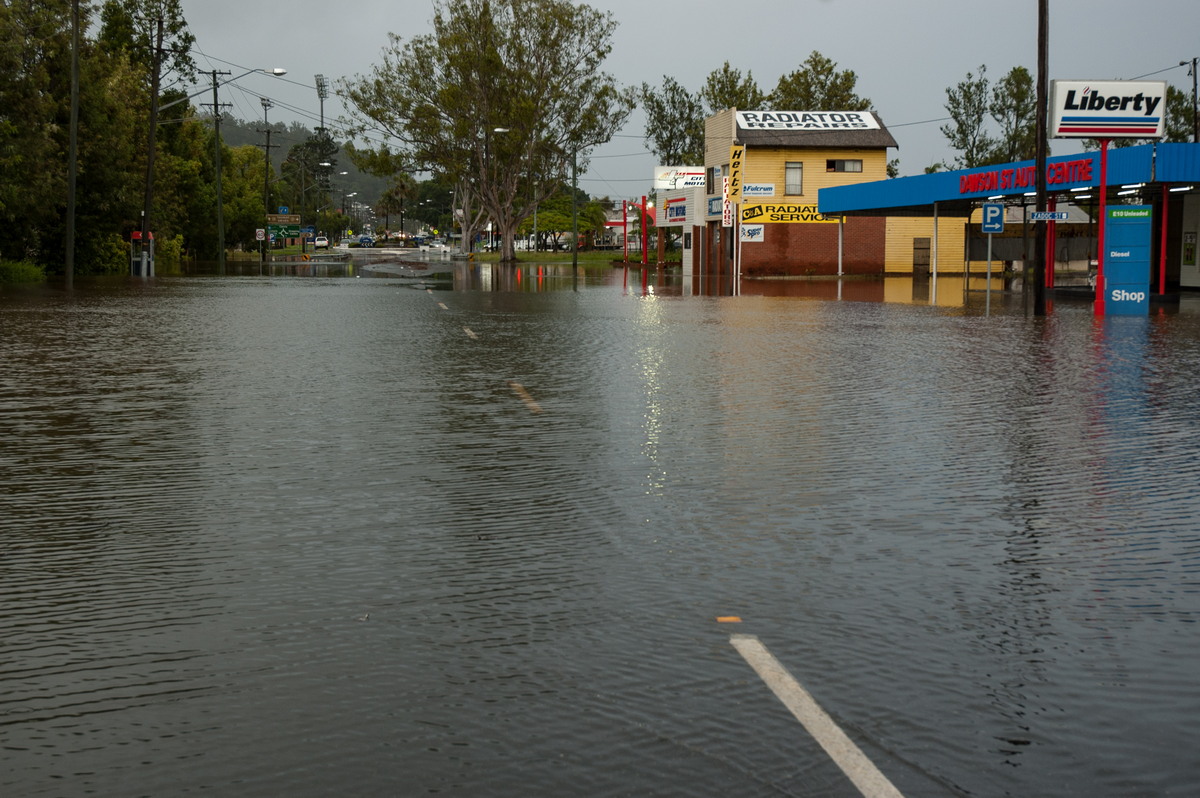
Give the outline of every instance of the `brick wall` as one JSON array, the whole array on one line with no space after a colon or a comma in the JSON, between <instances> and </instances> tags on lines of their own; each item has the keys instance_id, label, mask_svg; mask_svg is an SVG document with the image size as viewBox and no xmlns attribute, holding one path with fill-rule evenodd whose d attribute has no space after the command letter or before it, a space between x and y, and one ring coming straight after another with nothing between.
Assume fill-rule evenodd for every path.
<instances>
[{"instance_id":1,"label":"brick wall","mask_svg":"<svg viewBox=\"0 0 1200 798\"><path fill-rule=\"evenodd\" d=\"M838 224L766 224L764 241L742 245L742 273L744 277L765 276L836 275L838 267ZM844 222L843 271L847 274L883 274L885 261L886 221L883 217L850 217Z\"/></svg>"}]
</instances>

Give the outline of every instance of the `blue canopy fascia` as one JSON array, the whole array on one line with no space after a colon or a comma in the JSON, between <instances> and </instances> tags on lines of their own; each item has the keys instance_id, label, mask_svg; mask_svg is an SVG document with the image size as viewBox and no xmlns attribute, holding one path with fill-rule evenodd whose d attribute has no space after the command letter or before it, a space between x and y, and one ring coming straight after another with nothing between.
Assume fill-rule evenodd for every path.
<instances>
[{"instance_id":1,"label":"blue canopy fascia","mask_svg":"<svg viewBox=\"0 0 1200 798\"><path fill-rule=\"evenodd\" d=\"M1034 181L1036 161L1025 161L820 189L818 193L818 209L821 214L844 215L894 213L898 215L925 215L931 213L933 204L938 203L938 212L947 215L965 215L987 198L1032 195L1036 188ZM1148 144L1108 150L1107 183L1111 185L1157 182L1200 183L1200 144ZM1048 190L1053 193L1098 186L1100 181L1100 152L1095 152L1057 156L1047 159Z\"/></svg>"}]
</instances>

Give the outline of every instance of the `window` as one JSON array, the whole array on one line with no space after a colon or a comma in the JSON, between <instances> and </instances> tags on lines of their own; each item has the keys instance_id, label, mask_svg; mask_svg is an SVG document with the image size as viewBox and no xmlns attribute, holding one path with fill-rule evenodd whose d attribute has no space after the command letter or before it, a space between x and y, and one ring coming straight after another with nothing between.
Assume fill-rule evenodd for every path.
<instances>
[{"instance_id":1,"label":"window","mask_svg":"<svg viewBox=\"0 0 1200 798\"><path fill-rule=\"evenodd\" d=\"M829 159L826 163L826 172L845 172L862 173L862 160L858 159Z\"/></svg>"},{"instance_id":2,"label":"window","mask_svg":"<svg viewBox=\"0 0 1200 798\"><path fill-rule=\"evenodd\" d=\"M721 184L718 167L710 167L706 169L706 193L710 195L721 194Z\"/></svg>"},{"instance_id":3,"label":"window","mask_svg":"<svg viewBox=\"0 0 1200 798\"><path fill-rule=\"evenodd\" d=\"M801 195L803 192L803 164L799 162L787 162L785 165L785 195Z\"/></svg>"}]
</instances>

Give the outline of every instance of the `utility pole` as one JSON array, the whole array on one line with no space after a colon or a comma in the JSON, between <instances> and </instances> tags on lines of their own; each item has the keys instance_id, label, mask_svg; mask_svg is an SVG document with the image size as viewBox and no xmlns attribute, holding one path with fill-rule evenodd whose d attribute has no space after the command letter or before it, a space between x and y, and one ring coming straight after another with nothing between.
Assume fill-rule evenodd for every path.
<instances>
[{"instance_id":1,"label":"utility pole","mask_svg":"<svg viewBox=\"0 0 1200 798\"><path fill-rule=\"evenodd\" d=\"M164 21L160 16L156 21L156 35L152 60L152 79L150 103L150 116L147 149L147 167L143 209L140 230L140 262L133 269L133 276L149 277L154 276L153 254L150 243L151 227L150 223L152 208L156 146L156 132L159 107L158 102L160 83L162 44L164 32Z\"/></svg>"},{"instance_id":2,"label":"utility pole","mask_svg":"<svg viewBox=\"0 0 1200 798\"><path fill-rule=\"evenodd\" d=\"M577 159L578 147L572 149L572 245L572 263L573 289L577 291L578 285L578 199L577 194L578 188Z\"/></svg>"},{"instance_id":3,"label":"utility pole","mask_svg":"<svg viewBox=\"0 0 1200 798\"><path fill-rule=\"evenodd\" d=\"M211 74L213 86L213 101L212 105L214 122L216 195L219 275L225 275L225 245L223 211L221 141L220 129L221 107L218 97L219 76L232 74L227 71L212 70Z\"/></svg>"},{"instance_id":4,"label":"utility pole","mask_svg":"<svg viewBox=\"0 0 1200 798\"><path fill-rule=\"evenodd\" d=\"M267 118L267 113L274 104L267 98L261 96L260 101L264 111L264 130L259 132L264 132L266 137L264 148L265 159L264 164L264 223L267 227L268 235L263 239L262 264L267 264L270 244L269 227L269 217L271 213L270 202L270 179L271 173L270 150L274 146L270 144L271 132Z\"/></svg>"},{"instance_id":5,"label":"utility pole","mask_svg":"<svg viewBox=\"0 0 1200 798\"><path fill-rule=\"evenodd\" d=\"M72 44L69 134L69 166L67 200L67 213L65 243L65 283L68 290L73 287L75 243L76 191L77 175L79 96L80 71L79 64L80 32L80 21L79 0L72 0Z\"/></svg>"},{"instance_id":6,"label":"utility pole","mask_svg":"<svg viewBox=\"0 0 1200 798\"><path fill-rule=\"evenodd\" d=\"M1038 212L1045 212L1047 203L1046 159L1047 155L1047 100L1048 42L1048 0L1038 0L1038 40L1036 102L1036 207ZM1039 219L1036 223L1034 270L1034 316L1046 315L1045 295L1046 269L1046 222Z\"/></svg>"}]
</instances>

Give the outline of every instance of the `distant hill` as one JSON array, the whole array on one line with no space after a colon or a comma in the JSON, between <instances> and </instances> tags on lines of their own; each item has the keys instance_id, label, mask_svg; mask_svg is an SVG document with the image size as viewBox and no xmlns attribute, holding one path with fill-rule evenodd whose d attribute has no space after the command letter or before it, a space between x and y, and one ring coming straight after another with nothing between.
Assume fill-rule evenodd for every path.
<instances>
[{"instance_id":1,"label":"distant hill","mask_svg":"<svg viewBox=\"0 0 1200 798\"><path fill-rule=\"evenodd\" d=\"M335 186L348 192L357 192L364 202L373 203L389 185L389 180L359 171L352 163L343 146L333 169ZM306 141L314 132L301 124L294 122L289 125L282 123L271 123L271 162L277 174L291 147ZM265 143L262 121L244 121L225 113L221 122L221 136L225 144L230 147L253 145L261 148ZM348 171L344 177L335 174L342 171ZM211 119L204 120L211 124Z\"/></svg>"}]
</instances>

